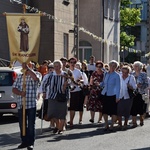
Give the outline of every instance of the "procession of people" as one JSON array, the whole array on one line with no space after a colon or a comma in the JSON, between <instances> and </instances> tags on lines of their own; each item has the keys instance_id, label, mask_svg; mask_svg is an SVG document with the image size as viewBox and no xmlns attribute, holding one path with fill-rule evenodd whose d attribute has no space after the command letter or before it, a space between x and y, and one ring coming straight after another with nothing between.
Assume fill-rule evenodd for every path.
<instances>
[{"instance_id":1,"label":"procession of people","mask_svg":"<svg viewBox=\"0 0 150 150\"><path fill-rule=\"evenodd\" d=\"M32 61L34 68L30 67L31 63L22 65L26 70L26 92L23 91L22 86L22 75L18 76L13 86L13 92L18 96L18 100L20 104L18 109L19 111L19 121L22 143L18 147L19 149L26 147L30 150L34 148L35 132L35 113L36 107L35 102L38 97L38 93L43 93L43 103L45 106L40 108L44 113L40 115L40 119L50 122L50 127L54 134L63 134L68 129L73 129L75 124L84 124L83 119L85 113L89 113L89 123L95 123L95 113L98 113L99 117L96 123L103 124L103 128L104 132L112 132L115 130L126 130L129 128L136 128L138 125L143 126L145 117L149 112L149 100L145 100L149 95L150 83L149 77L146 72L147 68L143 69L143 64L139 61L134 62L133 64L123 63L119 64L116 60L112 60L106 64L100 60L95 61L95 57L91 55L89 62L86 59L82 62L73 56L69 59L63 57L53 62L45 59L38 69ZM26 97L26 111L28 125L26 128L26 136L22 137L22 112L21 101L22 97ZM139 124L137 122L137 116L140 115ZM78 122L73 121L75 117L78 117ZM41 81L37 73L41 74ZM75 116L76 112L78 112L79 116ZM133 97L129 92L129 88L132 93ZM31 118L30 113L34 113ZM131 116L131 122L128 121ZM40 81L40 86L37 85Z\"/></svg>"}]
</instances>

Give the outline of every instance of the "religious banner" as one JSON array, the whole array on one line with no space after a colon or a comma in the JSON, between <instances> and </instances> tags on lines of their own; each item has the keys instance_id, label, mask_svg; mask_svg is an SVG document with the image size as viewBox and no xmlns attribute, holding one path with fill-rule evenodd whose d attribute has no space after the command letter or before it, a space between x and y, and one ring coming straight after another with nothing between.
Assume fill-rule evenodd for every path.
<instances>
[{"instance_id":1,"label":"religious banner","mask_svg":"<svg viewBox=\"0 0 150 150\"><path fill-rule=\"evenodd\" d=\"M7 28L9 45L10 54L10 58L11 62L18 60L21 63L25 62L27 63L31 61L33 61L37 62L38 60L38 55L40 40L40 14L32 14L26 13L24 14L6 13Z\"/></svg>"}]
</instances>

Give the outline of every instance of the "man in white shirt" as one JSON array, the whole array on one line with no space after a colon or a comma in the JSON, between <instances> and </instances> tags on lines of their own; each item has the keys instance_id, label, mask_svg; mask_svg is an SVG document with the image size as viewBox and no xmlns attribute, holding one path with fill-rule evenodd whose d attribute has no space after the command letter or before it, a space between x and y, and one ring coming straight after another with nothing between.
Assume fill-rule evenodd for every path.
<instances>
[{"instance_id":1,"label":"man in white shirt","mask_svg":"<svg viewBox=\"0 0 150 150\"><path fill-rule=\"evenodd\" d=\"M89 72L89 78L88 76L89 81L92 74L96 69L95 62L95 58L92 54L92 56L90 56L89 64L87 64L87 68Z\"/></svg>"}]
</instances>

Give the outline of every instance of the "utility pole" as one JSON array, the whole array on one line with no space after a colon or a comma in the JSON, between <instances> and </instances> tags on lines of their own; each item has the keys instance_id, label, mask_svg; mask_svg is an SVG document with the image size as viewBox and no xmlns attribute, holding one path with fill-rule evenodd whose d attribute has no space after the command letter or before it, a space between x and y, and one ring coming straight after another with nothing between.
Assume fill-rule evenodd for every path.
<instances>
[{"instance_id":1,"label":"utility pole","mask_svg":"<svg viewBox=\"0 0 150 150\"><path fill-rule=\"evenodd\" d=\"M77 59L79 58L79 0L74 0L74 24L75 22L74 29L74 54Z\"/></svg>"}]
</instances>

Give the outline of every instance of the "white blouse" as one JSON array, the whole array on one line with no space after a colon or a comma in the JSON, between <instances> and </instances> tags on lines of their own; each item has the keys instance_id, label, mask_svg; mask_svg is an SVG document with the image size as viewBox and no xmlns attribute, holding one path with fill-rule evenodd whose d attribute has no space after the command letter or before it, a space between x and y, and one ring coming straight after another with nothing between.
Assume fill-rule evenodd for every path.
<instances>
[{"instance_id":1,"label":"white blouse","mask_svg":"<svg viewBox=\"0 0 150 150\"><path fill-rule=\"evenodd\" d=\"M124 97L124 99L129 99L129 96L127 88L128 80L129 82L129 83L133 88L134 89L138 88L137 87L135 79L136 78L132 75L130 75L125 79L122 78L122 74L120 77L121 81L121 86L120 95L120 99Z\"/></svg>"}]
</instances>

